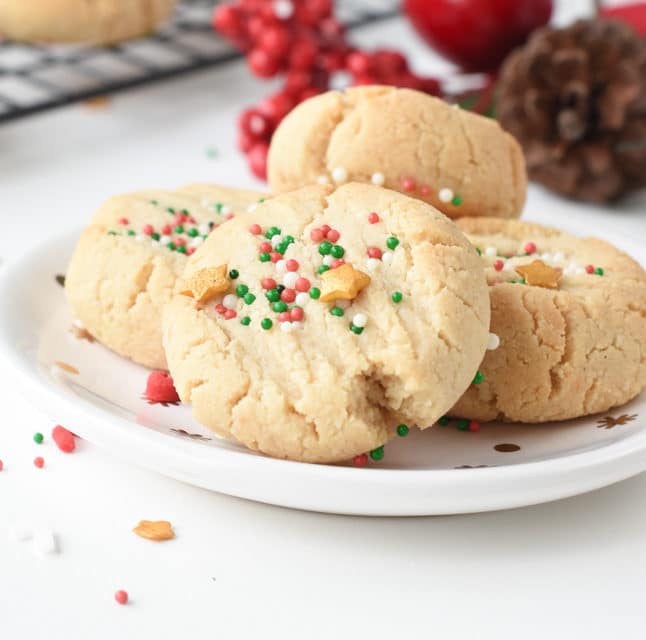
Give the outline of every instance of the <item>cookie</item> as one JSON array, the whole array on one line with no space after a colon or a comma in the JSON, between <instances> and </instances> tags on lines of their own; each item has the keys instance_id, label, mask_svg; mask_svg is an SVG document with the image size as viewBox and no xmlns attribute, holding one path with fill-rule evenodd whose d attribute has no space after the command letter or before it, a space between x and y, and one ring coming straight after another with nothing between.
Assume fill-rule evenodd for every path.
<instances>
[{"instance_id":1,"label":"cookie","mask_svg":"<svg viewBox=\"0 0 646 640\"><path fill-rule=\"evenodd\" d=\"M488 335L489 303L481 260L456 226L431 206L390 190L362 184L348 184L334 191L331 187L313 186L267 200L245 219L237 218L212 235L190 260L178 291L164 311L163 334L169 368L182 401L192 404L196 419L220 435L275 457L319 463L345 460L384 445L399 424L427 427L452 406L471 381L484 354Z\"/></svg>"},{"instance_id":2,"label":"cookie","mask_svg":"<svg viewBox=\"0 0 646 640\"><path fill-rule=\"evenodd\" d=\"M95 215L89 227L83 232L68 269L66 279L66 293L74 315L95 338L114 351L148 367L165 368L166 363L161 340L161 311L164 304L169 300L177 278L183 271L189 255L201 244L211 231L237 212L244 212L262 197L260 193L202 185L191 185L176 192L164 191L148 191L118 196L107 201Z\"/></svg>"},{"instance_id":3,"label":"cookie","mask_svg":"<svg viewBox=\"0 0 646 640\"><path fill-rule=\"evenodd\" d=\"M452 411L451 415L480 420L539 422L569 419L604 411L628 402L646 388L646 274L639 264L605 241L593 238L578 238L554 229L524 222L482 218L458 220L458 224L481 252L490 286L492 338L481 368L483 379L480 384L471 386Z\"/></svg>"},{"instance_id":4,"label":"cookie","mask_svg":"<svg viewBox=\"0 0 646 640\"><path fill-rule=\"evenodd\" d=\"M83 0L0 0L0 32L9 39L28 42L79 42L95 44L108 44L137 37L148 33L164 22L171 14L178 0L105 0L90 2Z\"/></svg>"},{"instance_id":5,"label":"cookie","mask_svg":"<svg viewBox=\"0 0 646 640\"><path fill-rule=\"evenodd\" d=\"M526 190L526 176L523 156L518 143L493 120L472 113L420 92L392 87L369 86L349 89L342 93L334 91L309 99L294 109L281 123L273 136L268 157L268 175L272 192L281 193L307 184L324 183L340 184L348 181L372 182L426 201L450 217L471 216L518 217L524 205Z\"/></svg>"}]
</instances>

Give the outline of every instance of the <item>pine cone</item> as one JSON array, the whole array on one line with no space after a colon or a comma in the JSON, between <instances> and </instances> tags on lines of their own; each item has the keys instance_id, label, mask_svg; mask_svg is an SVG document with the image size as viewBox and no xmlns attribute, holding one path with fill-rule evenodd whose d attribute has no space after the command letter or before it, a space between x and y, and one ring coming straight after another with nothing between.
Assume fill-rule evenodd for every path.
<instances>
[{"instance_id":1,"label":"pine cone","mask_svg":"<svg viewBox=\"0 0 646 640\"><path fill-rule=\"evenodd\" d=\"M499 82L497 111L501 124L518 139L525 152L530 178L561 194L583 200L602 202L617 198L630 190L646 186L646 40L641 38L624 22L606 19L579 20L564 29L544 28L536 31L527 44L510 55L504 63Z\"/></svg>"}]
</instances>

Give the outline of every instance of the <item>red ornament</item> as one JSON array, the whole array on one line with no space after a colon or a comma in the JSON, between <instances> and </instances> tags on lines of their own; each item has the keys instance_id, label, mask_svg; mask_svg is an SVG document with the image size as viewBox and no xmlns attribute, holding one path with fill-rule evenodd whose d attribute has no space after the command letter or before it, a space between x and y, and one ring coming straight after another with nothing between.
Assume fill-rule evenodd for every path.
<instances>
[{"instance_id":1,"label":"red ornament","mask_svg":"<svg viewBox=\"0 0 646 640\"><path fill-rule=\"evenodd\" d=\"M495 70L511 50L525 42L531 32L549 21L552 11L552 0L460 0L404 0L403 7L417 31L436 49L468 70Z\"/></svg>"},{"instance_id":2,"label":"red ornament","mask_svg":"<svg viewBox=\"0 0 646 640\"><path fill-rule=\"evenodd\" d=\"M260 179L265 179L266 177L267 153L268 155L269 145L263 142L254 145L250 150L248 156L248 164L253 174Z\"/></svg>"},{"instance_id":3,"label":"red ornament","mask_svg":"<svg viewBox=\"0 0 646 640\"><path fill-rule=\"evenodd\" d=\"M641 36L646 37L646 2L637 2L630 4L623 4L619 6L605 6L600 8L600 14L607 17L616 18L624 21L631 25Z\"/></svg>"},{"instance_id":4,"label":"red ornament","mask_svg":"<svg viewBox=\"0 0 646 640\"><path fill-rule=\"evenodd\" d=\"M150 403L170 403L179 402L180 398L175 388L171 376L165 371L152 371L149 375L145 391L144 396Z\"/></svg>"}]
</instances>

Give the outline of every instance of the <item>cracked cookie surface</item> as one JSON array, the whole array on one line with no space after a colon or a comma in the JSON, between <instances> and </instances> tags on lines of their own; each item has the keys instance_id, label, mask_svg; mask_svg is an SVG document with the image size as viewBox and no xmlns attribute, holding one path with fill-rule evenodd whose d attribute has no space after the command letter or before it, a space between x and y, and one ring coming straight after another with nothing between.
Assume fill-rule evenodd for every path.
<instances>
[{"instance_id":1,"label":"cracked cookie surface","mask_svg":"<svg viewBox=\"0 0 646 640\"><path fill-rule=\"evenodd\" d=\"M163 306L170 298L177 279L184 269L188 257L214 229L235 213L246 212L248 206L258 201L263 194L208 185L189 185L177 191L146 191L113 197L101 207L81 236L67 271L65 288L73 313L90 334L110 349L148 367L164 369L166 364L161 338L161 313Z\"/></svg>"},{"instance_id":2,"label":"cracked cookie surface","mask_svg":"<svg viewBox=\"0 0 646 640\"><path fill-rule=\"evenodd\" d=\"M450 105L441 100L413 90L379 86L352 88L342 92L332 91L310 99L295 108L281 123L273 136L268 159L268 174L272 192L281 193L308 184L354 181L378 184L426 201L450 217L471 216L518 217L524 205L526 189L526 175L523 155L515 139L500 128L497 122Z\"/></svg>"},{"instance_id":3,"label":"cracked cookie surface","mask_svg":"<svg viewBox=\"0 0 646 640\"><path fill-rule=\"evenodd\" d=\"M488 340L489 304L482 262L460 231L448 219L428 205L390 190L350 183L334 191L331 187L309 187L274 198L258 206L251 215L227 223L190 259L179 290L164 311L163 336L170 370L182 401L192 403L196 419L219 434L276 457L313 462L338 462L381 446L392 437L399 423L426 428L451 407L473 378ZM198 292L208 291L208 277L218 284L216 296L197 304ZM228 291L222 291L220 277L224 264L231 280Z\"/></svg>"},{"instance_id":4,"label":"cracked cookie surface","mask_svg":"<svg viewBox=\"0 0 646 640\"><path fill-rule=\"evenodd\" d=\"M568 419L600 412L626 403L646 388L646 274L639 264L607 242L593 238L578 238L551 228L518 221L466 218L457 223L482 254L490 287L491 307L491 332L497 336L493 341L494 350L488 351L481 366L484 379L479 385L472 385L452 410L452 415L479 420L538 422ZM522 276L539 274L538 287Z\"/></svg>"}]
</instances>

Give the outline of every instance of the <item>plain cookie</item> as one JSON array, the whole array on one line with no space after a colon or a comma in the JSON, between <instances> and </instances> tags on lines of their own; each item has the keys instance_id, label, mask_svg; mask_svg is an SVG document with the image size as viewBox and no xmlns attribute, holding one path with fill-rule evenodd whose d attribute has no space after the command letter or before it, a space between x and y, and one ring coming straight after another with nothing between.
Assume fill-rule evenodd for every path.
<instances>
[{"instance_id":1,"label":"plain cookie","mask_svg":"<svg viewBox=\"0 0 646 640\"><path fill-rule=\"evenodd\" d=\"M295 108L281 123L273 136L268 157L268 175L272 192L281 193L307 184L355 181L372 183L402 192L430 203L450 217L471 216L518 217L524 205L526 190L526 175L523 155L515 139L501 128L496 121L449 105L440 99L413 90L379 86L350 88L343 93L334 91L311 98Z\"/></svg>"},{"instance_id":2,"label":"plain cookie","mask_svg":"<svg viewBox=\"0 0 646 640\"><path fill-rule=\"evenodd\" d=\"M479 385L472 385L452 411L452 415L479 420L538 422L568 419L604 411L628 402L646 388L646 275L640 265L608 243L594 238L577 238L557 230L523 222L492 219L461 219L457 223L481 252L490 286L492 347L498 347L486 353L481 369L484 379Z\"/></svg>"},{"instance_id":3,"label":"plain cookie","mask_svg":"<svg viewBox=\"0 0 646 640\"><path fill-rule=\"evenodd\" d=\"M346 460L385 444L400 424L428 427L453 405L471 381L482 358L488 337L489 303L482 261L457 227L431 206L393 191L351 183L333 192L331 187L309 187L263 202L250 216L233 220L216 232L190 260L177 294L164 312L164 342L170 370L182 401L192 404L196 419L217 433L275 457L321 463Z\"/></svg>"},{"instance_id":4,"label":"plain cookie","mask_svg":"<svg viewBox=\"0 0 646 640\"><path fill-rule=\"evenodd\" d=\"M242 212L262 198L261 193L203 185L190 185L176 192L162 191L148 191L113 197L102 206L81 236L66 275L66 293L74 315L97 340L118 353L150 368L165 368L166 364L161 338L161 313L163 305L170 299L177 278L185 268L187 257L200 246L211 230L238 212Z\"/></svg>"}]
</instances>

